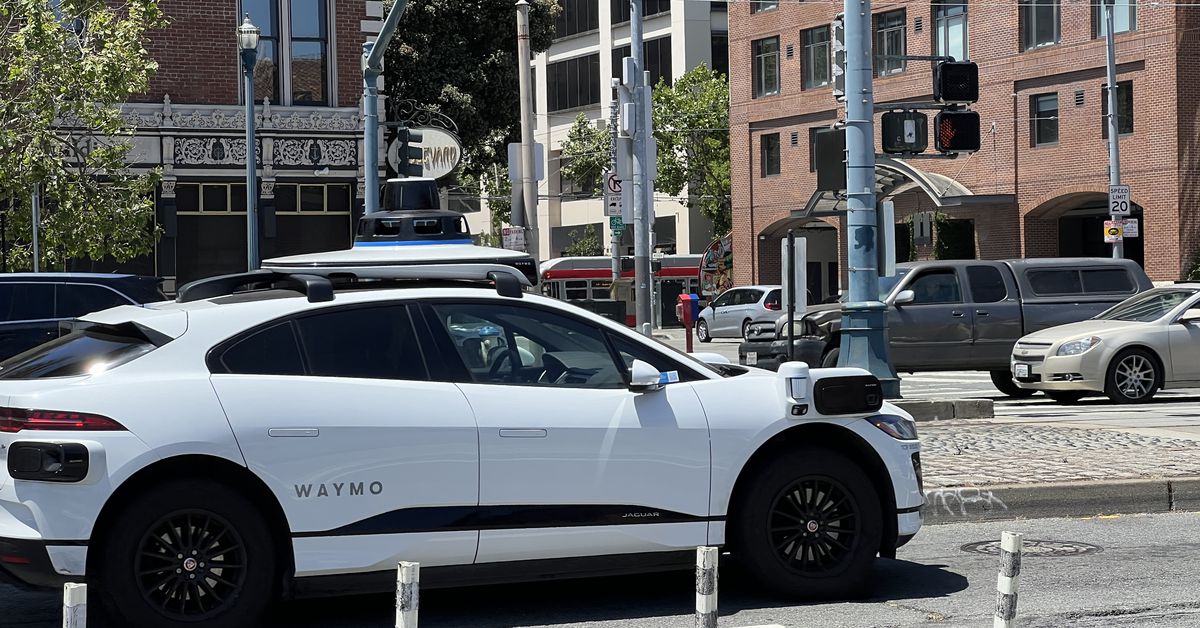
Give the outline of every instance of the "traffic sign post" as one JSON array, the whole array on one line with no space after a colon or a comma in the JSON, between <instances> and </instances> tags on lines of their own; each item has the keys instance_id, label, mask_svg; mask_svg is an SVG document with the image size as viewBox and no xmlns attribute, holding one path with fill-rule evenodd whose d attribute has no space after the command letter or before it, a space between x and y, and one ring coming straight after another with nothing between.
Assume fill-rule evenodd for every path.
<instances>
[{"instance_id":1,"label":"traffic sign post","mask_svg":"<svg viewBox=\"0 0 1200 628\"><path fill-rule=\"evenodd\" d=\"M1129 216L1131 213L1130 200L1130 187L1127 185L1109 185L1109 198L1110 214L1113 216Z\"/></svg>"}]
</instances>

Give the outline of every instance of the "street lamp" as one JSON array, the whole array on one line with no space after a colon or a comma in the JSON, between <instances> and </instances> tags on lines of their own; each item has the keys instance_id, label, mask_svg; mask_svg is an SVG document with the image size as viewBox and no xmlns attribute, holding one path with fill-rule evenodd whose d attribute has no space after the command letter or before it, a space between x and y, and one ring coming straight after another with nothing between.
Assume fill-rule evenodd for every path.
<instances>
[{"instance_id":1,"label":"street lamp","mask_svg":"<svg viewBox=\"0 0 1200 628\"><path fill-rule=\"evenodd\" d=\"M254 70L257 58L257 51L260 35L260 29L253 25L247 13L243 22L237 29L237 36L243 68L246 116L246 168L247 248L248 270L257 270L259 265L257 207L257 193L254 106Z\"/></svg>"}]
</instances>

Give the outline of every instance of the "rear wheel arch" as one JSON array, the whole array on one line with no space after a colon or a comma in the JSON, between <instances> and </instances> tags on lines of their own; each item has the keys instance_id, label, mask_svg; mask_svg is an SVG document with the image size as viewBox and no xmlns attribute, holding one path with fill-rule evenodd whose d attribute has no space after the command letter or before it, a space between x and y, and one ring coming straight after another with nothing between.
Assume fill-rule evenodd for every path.
<instances>
[{"instance_id":1,"label":"rear wheel arch","mask_svg":"<svg viewBox=\"0 0 1200 628\"><path fill-rule=\"evenodd\" d=\"M271 532L283 580L280 589L286 593L294 570L294 560L290 528L281 505L276 497L261 479L244 466L226 459L208 455L182 455L158 461L140 470L123 482L106 502L93 527L89 544L87 573L97 573L93 561L103 554L98 550L118 515L149 487L177 480L204 480L218 483L242 494L259 507L259 511Z\"/></svg>"},{"instance_id":2,"label":"rear wheel arch","mask_svg":"<svg viewBox=\"0 0 1200 628\"><path fill-rule=\"evenodd\" d=\"M791 451L805 445L826 448L842 454L859 465L870 479L879 497L881 511L883 515L883 532L880 552L894 552L898 533L896 516L895 488L885 464L877 452L862 438L849 429L828 423L810 423L789 428L774 436L756 450L742 467L735 482L727 507L726 520L731 520L733 512L741 507L741 502L746 499L751 484L767 463L783 453ZM725 537L728 541L732 536L727 529Z\"/></svg>"}]
</instances>

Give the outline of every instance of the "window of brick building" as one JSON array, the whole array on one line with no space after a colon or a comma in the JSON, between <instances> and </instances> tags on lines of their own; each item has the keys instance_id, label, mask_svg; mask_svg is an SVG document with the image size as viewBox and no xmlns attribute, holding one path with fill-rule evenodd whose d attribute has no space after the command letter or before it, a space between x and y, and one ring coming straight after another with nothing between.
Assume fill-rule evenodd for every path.
<instances>
[{"instance_id":1,"label":"window of brick building","mask_svg":"<svg viewBox=\"0 0 1200 628\"><path fill-rule=\"evenodd\" d=\"M830 32L829 27L824 26L801 31L802 60L803 64L802 75L804 90L823 86L830 84L831 57L830 52Z\"/></svg>"},{"instance_id":2,"label":"window of brick building","mask_svg":"<svg viewBox=\"0 0 1200 628\"><path fill-rule=\"evenodd\" d=\"M547 64L547 89L548 111L552 112L589 106L600 102L600 61L599 54L592 54Z\"/></svg>"},{"instance_id":3,"label":"window of brick building","mask_svg":"<svg viewBox=\"0 0 1200 628\"><path fill-rule=\"evenodd\" d=\"M1136 30L1136 5L1134 0L1114 0L1114 31L1119 34ZM1104 4L1100 0L1092 3L1091 8L1093 38L1104 38L1107 34L1107 17Z\"/></svg>"},{"instance_id":4,"label":"window of brick building","mask_svg":"<svg viewBox=\"0 0 1200 628\"><path fill-rule=\"evenodd\" d=\"M902 9L874 15L875 41L875 74L880 77L901 73L905 70L906 64L904 60L897 57L906 55L906 17L905 10Z\"/></svg>"},{"instance_id":5,"label":"window of brick building","mask_svg":"<svg viewBox=\"0 0 1200 628\"><path fill-rule=\"evenodd\" d=\"M959 61L968 59L967 12L967 6L964 0L935 0L933 6L935 54L939 56L949 56Z\"/></svg>"},{"instance_id":6,"label":"window of brick building","mask_svg":"<svg viewBox=\"0 0 1200 628\"><path fill-rule=\"evenodd\" d=\"M778 94L780 90L780 74L779 37L767 38L752 42L753 64L753 94L754 98Z\"/></svg>"},{"instance_id":7,"label":"window of brick building","mask_svg":"<svg viewBox=\"0 0 1200 628\"><path fill-rule=\"evenodd\" d=\"M777 9L779 4L778 0L751 0L750 7L751 14Z\"/></svg>"},{"instance_id":8,"label":"window of brick building","mask_svg":"<svg viewBox=\"0 0 1200 628\"><path fill-rule=\"evenodd\" d=\"M777 175L781 174L780 137L778 133L765 134L760 137L760 176L764 177Z\"/></svg>"},{"instance_id":9,"label":"window of brick building","mask_svg":"<svg viewBox=\"0 0 1200 628\"><path fill-rule=\"evenodd\" d=\"M1057 92L1050 94L1040 94L1031 96L1031 136L1034 146L1053 144L1058 143L1059 131L1059 109Z\"/></svg>"},{"instance_id":10,"label":"window of brick building","mask_svg":"<svg viewBox=\"0 0 1200 628\"><path fill-rule=\"evenodd\" d=\"M1117 121L1119 135L1133 134L1134 130L1134 110L1132 81L1120 81L1117 85ZM1102 120L1103 124L1102 137L1107 139L1109 126L1108 115L1108 92L1103 88L1101 92L1102 112Z\"/></svg>"},{"instance_id":11,"label":"window of brick building","mask_svg":"<svg viewBox=\"0 0 1200 628\"><path fill-rule=\"evenodd\" d=\"M1020 0L1020 24L1022 48L1026 50L1057 44L1060 40L1060 0Z\"/></svg>"},{"instance_id":12,"label":"window of brick building","mask_svg":"<svg viewBox=\"0 0 1200 628\"><path fill-rule=\"evenodd\" d=\"M305 106L328 106L335 102L333 91L329 0L241 0L241 12L249 15L252 21L261 31L255 74L255 101L269 99L274 104Z\"/></svg>"}]
</instances>

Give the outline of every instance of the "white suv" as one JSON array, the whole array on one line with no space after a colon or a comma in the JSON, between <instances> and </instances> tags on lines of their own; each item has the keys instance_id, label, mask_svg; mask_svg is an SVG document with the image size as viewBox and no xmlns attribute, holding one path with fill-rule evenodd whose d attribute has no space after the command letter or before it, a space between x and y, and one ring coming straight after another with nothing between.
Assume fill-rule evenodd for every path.
<instances>
[{"instance_id":1,"label":"white suv","mask_svg":"<svg viewBox=\"0 0 1200 628\"><path fill-rule=\"evenodd\" d=\"M708 365L571 305L522 291L516 276L462 267L464 281L448 281L445 266L434 280L375 282L268 270L202 281L182 288L178 300L141 307L123 306L85 317L89 326L0 364L0 577L29 585L53 586L86 578L123 626L251 626L274 597L391 588L397 560L420 561L424 586L674 568L688 565L697 545L724 545L769 589L789 596L847 596L866 585L875 555L891 555L921 527L920 449L910 417L879 399L877 382L863 371L784 365L778 374L732 365Z\"/></svg>"}]
</instances>

